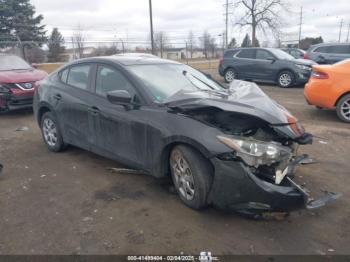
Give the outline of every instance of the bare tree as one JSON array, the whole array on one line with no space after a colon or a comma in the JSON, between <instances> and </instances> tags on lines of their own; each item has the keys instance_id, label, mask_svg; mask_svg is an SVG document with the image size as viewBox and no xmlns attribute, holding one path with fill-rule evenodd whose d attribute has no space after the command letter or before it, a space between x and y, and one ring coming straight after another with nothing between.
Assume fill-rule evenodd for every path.
<instances>
[{"instance_id":1,"label":"bare tree","mask_svg":"<svg viewBox=\"0 0 350 262\"><path fill-rule=\"evenodd\" d=\"M202 37L200 37L201 46L203 50L203 52L206 58L210 57L209 56L210 48L210 43L211 35L206 31L204 31Z\"/></svg>"},{"instance_id":2,"label":"bare tree","mask_svg":"<svg viewBox=\"0 0 350 262\"><path fill-rule=\"evenodd\" d=\"M168 47L169 47L169 40L165 32L161 31L157 32L156 32L154 36L154 42L156 50L159 51L161 58L163 58L163 54L165 49Z\"/></svg>"},{"instance_id":3,"label":"bare tree","mask_svg":"<svg viewBox=\"0 0 350 262\"><path fill-rule=\"evenodd\" d=\"M237 3L245 8L245 13L241 19L236 23L242 26L250 26L252 30L252 45L257 47L257 41L256 34L258 29L262 30L265 34L267 29L271 30L272 33L276 35L278 32L283 20L281 16L281 10L286 8L283 0L241 0Z\"/></svg>"},{"instance_id":4,"label":"bare tree","mask_svg":"<svg viewBox=\"0 0 350 262\"><path fill-rule=\"evenodd\" d=\"M84 57L84 39L85 41L83 30L79 24L77 28L73 34L72 39L72 43L74 51L74 59L79 59Z\"/></svg>"},{"instance_id":5,"label":"bare tree","mask_svg":"<svg viewBox=\"0 0 350 262\"><path fill-rule=\"evenodd\" d=\"M192 30L190 31L189 32L187 42L187 46L189 50L190 54L190 58L192 59L193 58L194 48L196 44L195 36L194 35ZM187 54L186 55L187 57Z\"/></svg>"}]
</instances>

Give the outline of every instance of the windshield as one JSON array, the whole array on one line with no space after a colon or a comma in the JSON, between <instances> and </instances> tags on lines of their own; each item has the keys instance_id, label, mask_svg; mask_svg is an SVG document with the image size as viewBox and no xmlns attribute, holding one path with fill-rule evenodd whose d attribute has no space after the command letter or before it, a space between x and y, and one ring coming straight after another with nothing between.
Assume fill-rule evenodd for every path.
<instances>
[{"instance_id":1,"label":"windshield","mask_svg":"<svg viewBox=\"0 0 350 262\"><path fill-rule=\"evenodd\" d=\"M294 60L294 57L290 55L284 51L277 49L269 49L269 51L273 54L279 59Z\"/></svg>"},{"instance_id":2,"label":"windshield","mask_svg":"<svg viewBox=\"0 0 350 262\"><path fill-rule=\"evenodd\" d=\"M21 58L20 57L7 55L3 56L0 55L0 71L20 70L29 69L31 68L31 66Z\"/></svg>"},{"instance_id":3,"label":"windshield","mask_svg":"<svg viewBox=\"0 0 350 262\"><path fill-rule=\"evenodd\" d=\"M151 65L135 65L129 66L130 71L140 78L147 87L149 92L156 102L162 102L181 90L192 91L204 90L205 91L227 91L221 85L212 80L211 80L202 73L189 66L180 64L155 64Z\"/></svg>"}]
</instances>

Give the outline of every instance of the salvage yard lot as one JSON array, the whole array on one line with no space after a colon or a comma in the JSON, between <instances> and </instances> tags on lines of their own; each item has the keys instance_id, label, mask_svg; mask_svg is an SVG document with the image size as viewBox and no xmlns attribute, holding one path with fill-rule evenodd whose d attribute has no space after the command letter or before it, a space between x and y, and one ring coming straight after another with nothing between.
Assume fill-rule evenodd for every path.
<instances>
[{"instance_id":1,"label":"salvage yard lot","mask_svg":"<svg viewBox=\"0 0 350 262\"><path fill-rule=\"evenodd\" d=\"M0 254L163 254L198 253L205 250L210 251L215 255L234 254L343 254L349 253L350 243L350 194L349 190L350 178L349 170L350 136L349 125L340 122L336 116L335 112L318 110L307 105L304 100L302 88L282 89L271 86L262 86L263 90L288 109L302 121L307 130L317 136L313 145L303 147L300 153L308 153L317 160L318 164L301 167L297 173L297 180L305 182L308 188L317 195L321 195L321 190L332 190L343 193L343 197L335 203L316 211L304 211L293 213L284 221L258 221L248 220L234 214L226 214L212 208L199 212L187 208L172 192L169 182L143 175L111 173L108 168L121 166L117 163L79 149L70 147L65 152L57 154L49 152L42 140L40 132L31 111L21 111L0 115L0 162L5 165L4 173L0 178ZM20 127L29 127L28 131L15 131Z\"/></svg>"}]
</instances>

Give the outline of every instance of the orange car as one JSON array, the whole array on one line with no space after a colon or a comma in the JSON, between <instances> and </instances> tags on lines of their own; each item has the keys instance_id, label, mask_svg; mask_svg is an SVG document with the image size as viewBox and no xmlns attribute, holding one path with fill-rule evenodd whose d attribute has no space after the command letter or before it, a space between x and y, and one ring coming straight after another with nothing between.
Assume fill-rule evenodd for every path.
<instances>
[{"instance_id":1,"label":"orange car","mask_svg":"<svg viewBox=\"0 0 350 262\"><path fill-rule=\"evenodd\" d=\"M336 109L338 117L345 122L350 123L350 59L348 59L333 65L314 65L310 79L305 88L304 94L306 99L309 104L314 105L319 108L332 109Z\"/></svg>"}]
</instances>

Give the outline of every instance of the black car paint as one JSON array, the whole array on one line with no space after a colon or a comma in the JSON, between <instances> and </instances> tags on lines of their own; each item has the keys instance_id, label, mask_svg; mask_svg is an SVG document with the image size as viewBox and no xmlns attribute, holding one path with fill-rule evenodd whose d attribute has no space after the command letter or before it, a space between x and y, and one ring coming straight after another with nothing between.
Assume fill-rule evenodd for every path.
<instances>
[{"instance_id":1,"label":"black car paint","mask_svg":"<svg viewBox=\"0 0 350 262\"><path fill-rule=\"evenodd\" d=\"M271 101L272 111L268 107L269 98L262 91L231 102L229 98L218 97L211 99L211 95L203 94L200 98L196 96L179 98L160 104L154 102L147 93L144 84L127 69L129 64L176 63L158 59L92 58L72 63L50 75L40 86L36 91L34 98L34 112L39 125L43 113L50 111L56 115L61 133L65 142L96 153L123 163L134 168L141 169L152 176L159 177L166 176L169 172L169 166L168 162L170 151L175 145L182 144L190 146L199 151L211 163L215 170L212 188L209 197L209 202L224 209L234 209L240 211L244 209L252 209L257 212L266 211L289 211L305 207L307 200L303 194L291 186L278 186L264 181L253 175L247 166L237 159L228 161L220 159L221 155L230 154L233 150L217 140L217 136L225 134L220 129L192 117L187 111L200 108L213 107L221 110L237 112L248 118L253 117L270 122L272 128L276 129L288 139L298 141L298 137L290 128L282 107ZM129 106L116 105L108 102L107 98L95 94L95 80L97 64L104 64L119 70L132 83L140 101ZM65 68L82 63L92 64L88 90L78 90L60 82L59 75ZM250 204L264 202L270 208L262 210L258 207L251 208ZM252 99L265 100L262 106L248 106ZM277 114L272 115L275 109Z\"/></svg>"},{"instance_id":2,"label":"black car paint","mask_svg":"<svg viewBox=\"0 0 350 262\"><path fill-rule=\"evenodd\" d=\"M279 74L284 71L289 71L293 73L295 78L294 84L303 84L307 82L311 74L311 66L315 63L313 61L301 59L279 59L270 52L268 48L249 48L255 50L263 50L270 53L275 59L273 60L266 60L253 58L249 59L243 58L238 58L237 56L241 50L245 50L242 48L231 50L227 50L224 55L223 62L219 66L219 75L224 76L226 71L230 68L234 69L237 79L249 80L253 80L261 82L272 83L276 83L278 78ZM296 64L304 65L310 68L310 69L306 70L298 68Z\"/></svg>"}]
</instances>

